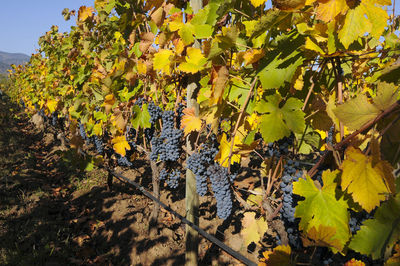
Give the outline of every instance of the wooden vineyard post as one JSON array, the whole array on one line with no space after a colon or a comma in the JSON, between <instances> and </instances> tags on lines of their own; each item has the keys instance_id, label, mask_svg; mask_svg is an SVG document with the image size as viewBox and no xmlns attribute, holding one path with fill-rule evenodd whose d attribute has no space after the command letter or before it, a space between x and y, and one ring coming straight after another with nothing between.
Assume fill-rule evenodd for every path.
<instances>
[{"instance_id":1,"label":"wooden vineyard post","mask_svg":"<svg viewBox=\"0 0 400 266\"><path fill-rule=\"evenodd\" d=\"M186 218L197 226L199 223L198 217L199 199L196 189L196 181L194 173L188 169L186 171L186 187L185 191L186 207ZM194 266L198 265L198 247L199 239L198 232L186 224L186 240L185 238L186 248L185 257L186 265ZM199 114L199 107L195 93L198 85L197 86L199 80L198 75L190 75L187 88L187 108L194 108L197 117ZM202 0L189 0L194 14L198 12L202 7ZM194 141L193 134L189 134L186 139L187 143L187 150L189 154L187 156L194 150ZM200 43L196 40L193 46L200 49Z\"/></svg>"}]
</instances>

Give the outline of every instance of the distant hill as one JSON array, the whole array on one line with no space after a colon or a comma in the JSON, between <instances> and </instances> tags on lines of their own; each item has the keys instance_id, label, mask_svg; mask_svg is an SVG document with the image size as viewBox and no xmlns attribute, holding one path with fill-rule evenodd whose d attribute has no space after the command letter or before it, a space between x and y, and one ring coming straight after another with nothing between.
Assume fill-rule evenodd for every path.
<instances>
[{"instance_id":1,"label":"distant hill","mask_svg":"<svg viewBox=\"0 0 400 266\"><path fill-rule=\"evenodd\" d=\"M12 63L16 65L23 64L29 61L30 57L28 55L20 53L9 53L0 51L0 73L6 73L8 68L9 70Z\"/></svg>"}]
</instances>

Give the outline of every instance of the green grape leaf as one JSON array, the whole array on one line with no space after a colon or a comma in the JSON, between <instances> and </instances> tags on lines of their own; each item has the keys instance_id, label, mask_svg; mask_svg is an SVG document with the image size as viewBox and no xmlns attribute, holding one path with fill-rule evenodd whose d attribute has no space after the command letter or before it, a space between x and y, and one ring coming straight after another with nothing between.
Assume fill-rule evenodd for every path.
<instances>
[{"instance_id":1,"label":"green grape leaf","mask_svg":"<svg viewBox=\"0 0 400 266\"><path fill-rule=\"evenodd\" d=\"M256 111L262 114L261 121L259 125L262 136L266 142L273 142L282 138L289 136L292 131L296 133L303 133L305 126L304 114L301 109L303 104L300 100L293 98L289 98L281 109L279 106L282 100L281 96L277 94L274 95L268 96L255 107L255 111Z\"/></svg>"},{"instance_id":2,"label":"green grape leaf","mask_svg":"<svg viewBox=\"0 0 400 266\"><path fill-rule=\"evenodd\" d=\"M335 247L331 247L334 252L342 250L350 237L349 226L348 227L349 215L347 211L348 205L342 198L336 199L336 191L337 185L334 181L340 172L337 170L332 172L329 170L325 170L322 175L323 185L322 190L316 186L311 178L307 175L306 180L302 179L293 183L293 193L301 196L306 199L298 202L295 213L295 217L300 218L299 229L308 233L313 227L318 229L321 225L327 227L333 227L337 230L335 236L331 240L337 239L339 241L335 241Z\"/></svg>"},{"instance_id":3,"label":"green grape leaf","mask_svg":"<svg viewBox=\"0 0 400 266\"><path fill-rule=\"evenodd\" d=\"M136 129L136 130L140 128L149 128L151 127L150 120L150 115L147 108L147 104L143 104L142 109L137 105L134 105L133 107L134 117L135 118L131 119L132 127Z\"/></svg>"},{"instance_id":4,"label":"green grape leaf","mask_svg":"<svg viewBox=\"0 0 400 266\"><path fill-rule=\"evenodd\" d=\"M392 247L400 238L400 193L395 198L391 197L388 201L382 204L377 210L373 219L366 220L351 241L349 245L350 248L362 254L372 256L373 259L378 259L383 257L387 247Z\"/></svg>"},{"instance_id":5,"label":"green grape leaf","mask_svg":"<svg viewBox=\"0 0 400 266\"><path fill-rule=\"evenodd\" d=\"M291 34L283 37L283 40L278 42L278 46L275 50L268 52L260 62L259 70L261 69L257 74L264 89L275 89L284 86L285 82L290 83L297 69L302 65L304 58L300 51L300 47L304 45L305 42L303 37L295 34Z\"/></svg>"},{"instance_id":6,"label":"green grape leaf","mask_svg":"<svg viewBox=\"0 0 400 266\"><path fill-rule=\"evenodd\" d=\"M383 82L378 84L376 97L373 99L373 103L370 102L368 98L365 94L361 94L354 98L341 105L340 105L333 109L335 116L346 126L351 130L357 130L366 123L373 119L380 113L395 103L397 98L399 94L399 90L393 84L383 83Z\"/></svg>"}]
</instances>

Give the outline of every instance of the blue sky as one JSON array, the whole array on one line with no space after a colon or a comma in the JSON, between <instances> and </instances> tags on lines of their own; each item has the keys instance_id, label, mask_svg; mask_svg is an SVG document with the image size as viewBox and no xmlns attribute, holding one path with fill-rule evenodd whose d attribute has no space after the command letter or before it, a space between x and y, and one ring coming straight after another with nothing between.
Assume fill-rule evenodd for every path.
<instances>
[{"instance_id":1,"label":"blue sky","mask_svg":"<svg viewBox=\"0 0 400 266\"><path fill-rule=\"evenodd\" d=\"M24 53L30 56L38 47L37 43L40 36L44 35L53 25L58 25L61 32L69 31L70 26L74 25L76 17L72 17L70 21L66 22L61 14L62 10L66 8L78 10L80 6L84 5L89 6L93 6L94 0L8 0L1 0L0 29L0 51L16 53Z\"/></svg>"},{"instance_id":2,"label":"blue sky","mask_svg":"<svg viewBox=\"0 0 400 266\"><path fill-rule=\"evenodd\" d=\"M48 31L52 25L58 25L61 32L69 31L70 26L74 25L76 17L73 17L70 21L65 22L61 14L62 10L66 8L78 10L80 6L84 5L89 6L93 6L94 0L8 0L2 0L1 6L0 23L0 51L24 53L30 56L38 47L37 43L40 36L44 35ZM399 14L400 7L396 7L396 14ZM266 5L270 7L270 0L269 0ZM393 7L389 7L390 13Z\"/></svg>"}]
</instances>

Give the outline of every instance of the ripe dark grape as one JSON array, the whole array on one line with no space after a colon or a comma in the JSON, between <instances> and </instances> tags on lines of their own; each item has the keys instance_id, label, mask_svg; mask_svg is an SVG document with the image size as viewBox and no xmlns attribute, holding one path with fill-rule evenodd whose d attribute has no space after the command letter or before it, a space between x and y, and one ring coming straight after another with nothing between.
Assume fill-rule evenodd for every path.
<instances>
[{"instance_id":1,"label":"ripe dark grape","mask_svg":"<svg viewBox=\"0 0 400 266\"><path fill-rule=\"evenodd\" d=\"M117 161L118 165L126 167L131 167L132 165L132 163L126 158L128 157L117 155L118 157Z\"/></svg>"},{"instance_id":2,"label":"ripe dark grape","mask_svg":"<svg viewBox=\"0 0 400 266\"><path fill-rule=\"evenodd\" d=\"M172 161L170 162L176 161L180 158L181 148L181 139L183 135L182 130L176 129L174 127L174 111L166 111L162 114L162 118L163 124L161 133L159 137L153 137L151 141L152 147L152 151L150 156L151 160L156 161L158 158L162 161Z\"/></svg>"},{"instance_id":3,"label":"ripe dark grape","mask_svg":"<svg viewBox=\"0 0 400 266\"><path fill-rule=\"evenodd\" d=\"M169 180L166 180L167 185L171 188L173 189L177 188L179 183L180 173L178 170L174 170L169 174L168 179Z\"/></svg>"},{"instance_id":4,"label":"ripe dark grape","mask_svg":"<svg viewBox=\"0 0 400 266\"><path fill-rule=\"evenodd\" d=\"M58 119L58 115L57 112L53 112L51 116L51 120L52 118L51 122L52 126L56 126L57 124Z\"/></svg>"},{"instance_id":5,"label":"ripe dark grape","mask_svg":"<svg viewBox=\"0 0 400 266\"><path fill-rule=\"evenodd\" d=\"M162 109L158 106L155 105L154 102L150 102L148 105L148 109L150 116L150 122L151 124L155 124L162 116Z\"/></svg>"},{"instance_id":6,"label":"ripe dark grape","mask_svg":"<svg viewBox=\"0 0 400 266\"><path fill-rule=\"evenodd\" d=\"M160 171L159 175L159 179L162 180L167 180L168 176L168 173L166 169L164 168Z\"/></svg>"},{"instance_id":7,"label":"ripe dark grape","mask_svg":"<svg viewBox=\"0 0 400 266\"><path fill-rule=\"evenodd\" d=\"M326 139L326 143L332 146L333 144L333 135L335 127L333 124L328 132L328 135Z\"/></svg>"},{"instance_id":8,"label":"ripe dark grape","mask_svg":"<svg viewBox=\"0 0 400 266\"><path fill-rule=\"evenodd\" d=\"M207 169L207 174L210 178L211 184L212 189L217 202L217 215L222 219L228 218L232 211L232 198L229 181L229 176L226 168L221 167L219 164L215 163L216 164L210 165Z\"/></svg>"},{"instance_id":9,"label":"ripe dark grape","mask_svg":"<svg viewBox=\"0 0 400 266\"><path fill-rule=\"evenodd\" d=\"M88 140L88 136L86 134L84 126L82 123L79 123L79 130L80 136L81 136L83 140Z\"/></svg>"},{"instance_id":10,"label":"ripe dark grape","mask_svg":"<svg viewBox=\"0 0 400 266\"><path fill-rule=\"evenodd\" d=\"M177 120L176 122L178 130L180 127L181 129L181 119L183 115L183 111L185 106L181 103L178 103L178 106L176 110L177 116Z\"/></svg>"},{"instance_id":11,"label":"ripe dark grape","mask_svg":"<svg viewBox=\"0 0 400 266\"><path fill-rule=\"evenodd\" d=\"M94 142L96 150L98 154L103 154L104 152L104 148L103 143L100 137L96 135L95 135L93 139L94 139Z\"/></svg>"}]
</instances>

